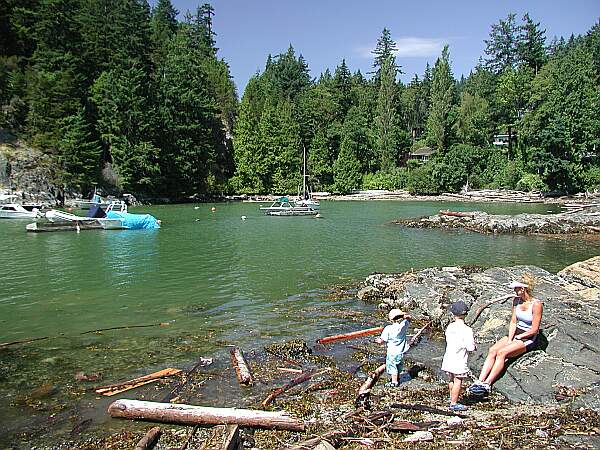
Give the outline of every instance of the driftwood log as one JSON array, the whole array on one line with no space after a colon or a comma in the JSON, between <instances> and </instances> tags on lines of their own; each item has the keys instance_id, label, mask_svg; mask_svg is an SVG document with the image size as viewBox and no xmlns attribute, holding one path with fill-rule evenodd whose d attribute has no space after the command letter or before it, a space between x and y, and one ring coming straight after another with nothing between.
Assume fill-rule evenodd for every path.
<instances>
[{"instance_id":1,"label":"driftwood log","mask_svg":"<svg viewBox=\"0 0 600 450\"><path fill-rule=\"evenodd\" d=\"M440 210L438 215L444 216L463 217L473 217L473 213L467 212L457 212L445 210Z\"/></svg>"},{"instance_id":2,"label":"driftwood log","mask_svg":"<svg viewBox=\"0 0 600 450\"><path fill-rule=\"evenodd\" d=\"M179 374L183 371L173 368L167 368L150 374L120 383L95 388L96 393L106 396L110 396L156 381L161 378L168 377Z\"/></svg>"},{"instance_id":3,"label":"driftwood log","mask_svg":"<svg viewBox=\"0 0 600 450\"><path fill-rule=\"evenodd\" d=\"M234 366L238 380L241 385L250 385L254 382L248 365L240 348L236 347L230 350L230 354L232 365Z\"/></svg>"},{"instance_id":4,"label":"driftwood log","mask_svg":"<svg viewBox=\"0 0 600 450\"><path fill-rule=\"evenodd\" d=\"M153 448L160 437L162 432L160 427L152 427L146 434L137 444L134 448L134 450L148 450Z\"/></svg>"},{"instance_id":5,"label":"driftwood log","mask_svg":"<svg viewBox=\"0 0 600 450\"><path fill-rule=\"evenodd\" d=\"M109 406L108 411L111 417L128 419L145 420L166 423L189 425L211 425L234 424L247 427L296 431L304 431L305 426L302 421L284 412L266 411L245 409L204 407L182 404L175 404L121 399L114 402Z\"/></svg>"},{"instance_id":6,"label":"driftwood log","mask_svg":"<svg viewBox=\"0 0 600 450\"><path fill-rule=\"evenodd\" d=\"M383 327L379 327L375 328L367 329L353 332L336 335L322 338L317 340L317 343L322 344L330 343L344 340L348 340L360 337L371 335L379 334L383 331Z\"/></svg>"},{"instance_id":7,"label":"driftwood log","mask_svg":"<svg viewBox=\"0 0 600 450\"><path fill-rule=\"evenodd\" d=\"M384 373L386 369L386 365L384 364L378 367L375 371L371 372L365 382L361 386L358 392L359 397L370 393L372 387L376 383L380 376Z\"/></svg>"},{"instance_id":8,"label":"driftwood log","mask_svg":"<svg viewBox=\"0 0 600 450\"><path fill-rule=\"evenodd\" d=\"M237 450L242 448L242 444L240 434L240 427L237 425L228 425L226 429L226 434L225 441L222 447L222 450Z\"/></svg>"}]
</instances>

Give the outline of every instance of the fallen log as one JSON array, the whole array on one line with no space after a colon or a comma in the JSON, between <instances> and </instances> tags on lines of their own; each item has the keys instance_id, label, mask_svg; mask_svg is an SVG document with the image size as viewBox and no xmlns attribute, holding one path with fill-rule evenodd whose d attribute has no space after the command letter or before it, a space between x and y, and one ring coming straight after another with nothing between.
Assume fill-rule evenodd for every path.
<instances>
[{"instance_id":1,"label":"fallen log","mask_svg":"<svg viewBox=\"0 0 600 450\"><path fill-rule=\"evenodd\" d=\"M146 434L137 444L134 448L134 450L148 450L153 448L160 437L162 433L160 427L152 427Z\"/></svg>"},{"instance_id":2,"label":"fallen log","mask_svg":"<svg viewBox=\"0 0 600 450\"><path fill-rule=\"evenodd\" d=\"M305 426L302 421L284 412L267 411L231 408L221 408L203 407L184 404L175 404L122 399L114 401L107 410L111 417L118 418L153 421L157 422L188 425L211 425L234 424L247 427L296 431L304 431Z\"/></svg>"},{"instance_id":3,"label":"fallen log","mask_svg":"<svg viewBox=\"0 0 600 450\"><path fill-rule=\"evenodd\" d=\"M253 383L253 379L248 365L240 348L236 347L232 349L231 348L230 353L231 361L235 369L237 378L240 384L249 386Z\"/></svg>"},{"instance_id":4,"label":"fallen log","mask_svg":"<svg viewBox=\"0 0 600 450\"><path fill-rule=\"evenodd\" d=\"M474 318L470 321L470 325L474 324L478 319L482 312L488 307L498 302L507 300L508 298L515 297L515 294L505 294L505 295L498 297L495 298L489 301L477 309L475 313Z\"/></svg>"},{"instance_id":5,"label":"fallen log","mask_svg":"<svg viewBox=\"0 0 600 450\"><path fill-rule=\"evenodd\" d=\"M471 218L475 215L474 214L469 212L457 212L446 210L440 210L439 215L443 216L462 217L466 217Z\"/></svg>"},{"instance_id":6,"label":"fallen log","mask_svg":"<svg viewBox=\"0 0 600 450\"><path fill-rule=\"evenodd\" d=\"M358 393L359 397L363 396L370 393L372 387L377 381L381 375L385 372L386 366L387 365L383 364L378 367L375 371L371 372L366 380L359 389Z\"/></svg>"},{"instance_id":7,"label":"fallen log","mask_svg":"<svg viewBox=\"0 0 600 450\"><path fill-rule=\"evenodd\" d=\"M348 340L356 338L370 335L379 334L383 331L384 327L377 327L353 332L336 335L323 338L317 340L317 343L322 344L330 343L344 340Z\"/></svg>"},{"instance_id":8,"label":"fallen log","mask_svg":"<svg viewBox=\"0 0 600 450\"><path fill-rule=\"evenodd\" d=\"M181 370L173 368L167 368L147 375L123 382L95 388L95 393L103 395L110 396L153 382L157 381L158 379L171 376L176 375L182 372Z\"/></svg>"},{"instance_id":9,"label":"fallen log","mask_svg":"<svg viewBox=\"0 0 600 450\"><path fill-rule=\"evenodd\" d=\"M317 372L313 371L309 371L302 374L298 377L292 380L281 387L275 390L264 399L261 403L261 407L264 408L270 404L276 397L292 388L293 387L309 380L316 376L320 375L330 370L325 368L324 370Z\"/></svg>"}]
</instances>

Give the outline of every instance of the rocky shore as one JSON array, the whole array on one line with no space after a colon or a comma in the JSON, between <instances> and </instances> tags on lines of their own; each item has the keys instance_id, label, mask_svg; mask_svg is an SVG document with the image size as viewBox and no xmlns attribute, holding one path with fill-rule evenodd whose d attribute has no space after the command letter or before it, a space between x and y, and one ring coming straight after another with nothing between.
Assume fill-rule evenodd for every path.
<instances>
[{"instance_id":1,"label":"rocky shore","mask_svg":"<svg viewBox=\"0 0 600 450\"><path fill-rule=\"evenodd\" d=\"M481 269L450 267L433 268L395 275L375 274L370 276L358 294L359 298L376 302L385 310L395 307L411 311L416 318L433 321L441 332L449 322L448 305L462 299L472 307L466 320L474 329L478 348L469 361L472 372L478 374L490 346L507 333L511 312L511 299L497 300L510 293L509 282L519 279L525 273L532 273L536 280L534 296L544 302L542 328L545 339L541 348L530 352L511 363L505 374L493 387L512 402L530 402L547 406L555 406L568 398L570 407L577 408L582 407L600 411L600 256L565 268L556 275L534 266ZM420 359L416 351L410 356L434 371L438 369L441 361Z\"/></svg>"},{"instance_id":2,"label":"rocky shore","mask_svg":"<svg viewBox=\"0 0 600 450\"><path fill-rule=\"evenodd\" d=\"M426 228L459 229L484 233L507 234L596 234L600 232L600 213L591 209L587 211L571 212L556 214L535 214L495 215L479 211L460 213L441 210L439 214L418 218L401 219L393 222L409 228Z\"/></svg>"}]
</instances>

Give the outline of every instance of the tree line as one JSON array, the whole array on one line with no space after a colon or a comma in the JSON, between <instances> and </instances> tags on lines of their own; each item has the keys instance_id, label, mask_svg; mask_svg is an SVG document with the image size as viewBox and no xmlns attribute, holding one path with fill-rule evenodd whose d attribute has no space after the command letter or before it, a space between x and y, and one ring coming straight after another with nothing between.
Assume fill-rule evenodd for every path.
<instances>
[{"instance_id":1,"label":"tree line","mask_svg":"<svg viewBox=\"0 0 600 450\"><path fill-rule=\"evenodd\" d=\"M281 54L268 56L263 70L251 77L239 102L227 63L219 58L212 24L213 8L206 3L180 22L170 0L159 0L153 9L145 0L7 0L0 9L0 83L1 125L53 156L59 168L55 179L69 188L83 190L95 185L109 185L141 194L178 198L219 193L293 193L301 183L303 151L307 153L312 189L345 193L355 189L402 189L425 194L459 190L464 186L569 192L600 189L600 24L596 24L584 35L547 41L544 30L526 13L521 19L512 14L492 25L484 54L469 76L454 78L450 50L447 45L432 66L406 84L398 80L402 69L395 57L396 45L388 28L383 30L373 51L373 70L366 74L350 71L345 60L312 80L307 61L291 46ZM434 151L427 162L410 159L411 153L424 147ZM494 135L509 135L509 145L493 146Z\"/></svg>"}]
</instances>

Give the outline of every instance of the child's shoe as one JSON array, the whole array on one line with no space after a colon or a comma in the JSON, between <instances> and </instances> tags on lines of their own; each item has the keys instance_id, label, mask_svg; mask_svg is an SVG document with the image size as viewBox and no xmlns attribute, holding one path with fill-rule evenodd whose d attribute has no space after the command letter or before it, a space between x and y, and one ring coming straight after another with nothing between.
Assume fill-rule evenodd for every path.
<instances>
[{"instance_id":1,"label":"child's shoe","mask_svg":"<svg viewBox=\"0 0 600 450\"><path fill-rule=\"evenodd\" d=\"M456 412L457 411L463 411L467 410L467 407L465 405L458 403L454 404L451 404L450 407L451 410Z\"/></svg>"}]
</instances>

